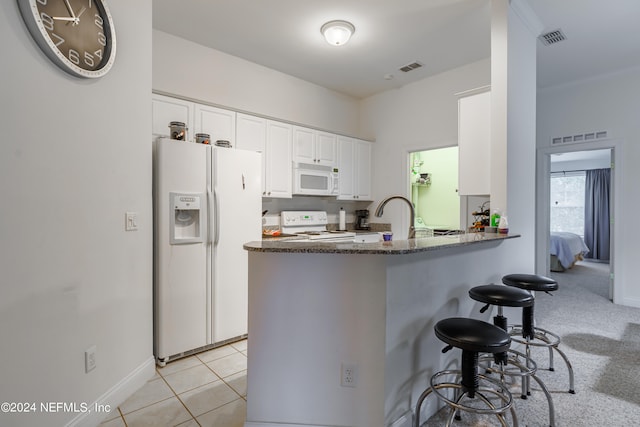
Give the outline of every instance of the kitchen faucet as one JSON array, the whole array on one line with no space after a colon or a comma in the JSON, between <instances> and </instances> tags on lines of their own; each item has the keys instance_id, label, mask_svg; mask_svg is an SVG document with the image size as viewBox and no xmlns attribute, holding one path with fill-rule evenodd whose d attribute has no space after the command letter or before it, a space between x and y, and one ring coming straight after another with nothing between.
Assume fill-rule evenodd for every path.
<instances>
[{"instance_id":1,"label":"kitchen faucet","mask_svg":"<svg viewBox=\"0 0 640 427\"><path fill-rule=\"evenodd\" d=\"M410 209L410 224L409 228L408 239L412 239L415 238L415 229L414 225L415 217L415 209L413 204L410 200L403 196L397 195L393 195L395 196L390 196L383 200L378 206L375 212L375 217L380 217L383 215L383 211L384 207L390 200L395 199L400 199L405 201L409 205Z\"/></svg>"}]
</instances>

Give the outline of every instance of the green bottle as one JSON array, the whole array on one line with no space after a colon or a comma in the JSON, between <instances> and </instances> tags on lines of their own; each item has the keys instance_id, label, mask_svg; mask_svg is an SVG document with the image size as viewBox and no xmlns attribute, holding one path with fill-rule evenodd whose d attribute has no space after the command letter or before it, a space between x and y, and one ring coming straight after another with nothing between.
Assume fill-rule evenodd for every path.
<instances>
[{"instance_id":1,"label":"green bottle","mask_svg":"<svg viewBox=\"0 0 640 427\"><path fill-rule=\"evenodd\" d=\"M498 227L500 220L501 214L500 216L499 210L494 210L490 218L490 226L493 227Z\"/></svg>"}]
</instances>

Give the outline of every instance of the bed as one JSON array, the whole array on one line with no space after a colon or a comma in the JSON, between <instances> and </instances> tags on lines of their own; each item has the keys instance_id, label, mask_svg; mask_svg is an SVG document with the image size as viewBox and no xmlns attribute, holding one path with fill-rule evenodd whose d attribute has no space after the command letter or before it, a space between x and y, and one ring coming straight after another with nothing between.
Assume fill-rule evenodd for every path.
<instances>
[{"instance_id":1,"label":"bed","mask_svg":"<svg viewBox=\"0 0 640 427\"><path fill-rule=\"evenodd\" d=\"M571 268L577 261L582 260L584 255L590 251L581 236L574 233L566 232L550 232L550 270L556 272L561 272Z\"/></svg>"}]
</instances>

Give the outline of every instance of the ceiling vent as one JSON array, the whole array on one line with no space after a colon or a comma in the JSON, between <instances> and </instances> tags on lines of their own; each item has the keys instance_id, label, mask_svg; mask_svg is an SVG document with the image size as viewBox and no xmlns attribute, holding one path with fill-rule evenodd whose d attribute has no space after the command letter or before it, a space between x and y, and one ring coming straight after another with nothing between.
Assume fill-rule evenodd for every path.
<instances>
[{"instance_id":1,"label":"ceiling vent","mask_svg":"<svg viewBox=\"0 0 640 427\"><path fill-rule=\"evenodd\" d=\"M607 138L608 132L606 131L600 131L596 132L589 132L587 133L568 136L558 137L553 137L551 140L552 145L572 143L585 142L604 139Z\"/></svg>"},{"instance_id":2,"label":"ceiling vent","mask_svg":"<svg viewBox=\"0 0 640 427\"><path fill-rule=\"evenodd\" d=\"M416 62L411 63L401 67L399 70L404 72L408 72L421 67L424 65L420 63L416 61Z\"/></svg>"},{"instance_id":3,"label":"ceiling vent","mask_svg":"<svg viewBox=\"0 0 640 427\"><path fill-rule=\"evenodd\" d=\"M556 29L558 30L551 31L541 35L538 37L545 46L548 46L566 40L566 36L564 34L561 29Z\"/></svg>"}]
</instances>

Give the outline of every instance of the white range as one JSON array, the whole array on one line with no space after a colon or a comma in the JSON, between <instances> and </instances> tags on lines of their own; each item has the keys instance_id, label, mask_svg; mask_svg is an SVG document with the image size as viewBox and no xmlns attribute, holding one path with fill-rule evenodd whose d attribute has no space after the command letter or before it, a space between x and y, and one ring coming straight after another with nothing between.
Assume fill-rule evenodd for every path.
<instances>
[{"instance_id":1,"label":"white range","mask_svg":"<svg viewBox=\"0 0 640 427\"><path fill-rule=\"evenodd\" d=\"M377 242L380 236L378 233L370 233L356 234L355 232L343 231L331 231L327 230L328 219L326 211L281 211L281 232L288 234L294 234L298 235L299 239L287 240L291 242L320 241L323 242L356 242L360 243Z\"/></svg>"}]
</instances>

